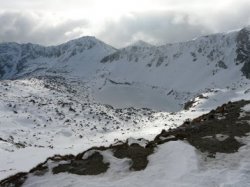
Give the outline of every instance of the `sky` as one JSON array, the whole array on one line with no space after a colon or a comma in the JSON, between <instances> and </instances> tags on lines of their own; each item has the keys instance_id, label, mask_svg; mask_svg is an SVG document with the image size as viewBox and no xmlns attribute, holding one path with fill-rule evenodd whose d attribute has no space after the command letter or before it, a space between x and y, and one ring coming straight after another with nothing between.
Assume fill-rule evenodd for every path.
<instances>
[{"instance_id":1,"label":"sky","mask_svg":"<svg viewBox=\"0 0 250 187\"><path fill-rule=\"evenodd\" d=\"M79 37L88 35L93 36L117 48L125 46L138 40L143 40L150 43L158 45L189 40L199 36L204 35L238 29L250 24L250 0L0 0L0 42L14 42L25 43L30 42L45 45L56 45Z\"/></svg>"}]
</instances>

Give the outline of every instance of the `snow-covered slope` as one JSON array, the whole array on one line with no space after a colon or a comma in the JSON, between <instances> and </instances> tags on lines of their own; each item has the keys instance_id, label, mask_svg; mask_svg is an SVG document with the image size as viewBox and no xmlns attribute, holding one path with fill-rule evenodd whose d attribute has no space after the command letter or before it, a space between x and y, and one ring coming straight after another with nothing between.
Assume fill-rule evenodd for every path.
<instances>
[{"instance_id":1,"label":"snow-covered slope","mask_svg":"<svg viewBox=\"0 0 250 187\"><path fill-rule=\"evenodd\" d=\"M83 37L78 39L70 41L64 44L57 46L45 47L38 45L32 44L28 44L6 43L0 44L0 79L14 79L20 77L31 75L44 74L45 72L58 73L72 73L71 76L82 76L86 78L90 77L90 75L95 73L98 68L99 62L103 56L107 55L115 51L114 48L98 40L94 37Z\"/></svg>"},{"instance_id":2,"label":"snow-covered slope","mask_svg":"<svg viewBox=\"0 0 250 187\"><path fill-rule=\"evenodd\" d=\"M84 37L56 46L47 47L31 44L24 44L8 43L0 44L0 74L2 80L41 76L62 76L76 79L88 82L88 86L92 88L92 94L97 102L111 105L118 108L131 107L139 108L144 107L167 111L178 111L183 108L184 103L211 89L232 89L245 88L249 81L247 80L249 71L249 28L244 28L243 30L206 36L197 38L191 41L181 43L169 44L162 46L154 46L142 41L136 42L123 49L117 50L93 37Z\"/></svg>"},{"instance_id":3,"label":"snow-covered slope","mask_svg":"<svg viewBox=\"0 0 250 187\"><path fill-rule=\"evenodd\" d=\"M0 168L0 179L20 171L27 171L46 158L55 154L76 154L93 146L108 145L118 140L124 140L130 137L152 139L164 129L174 128L180 125L188 118L194 118L230 100L250 99L250 81L249 77L250 51L250 28L241 29L243 30L200 37L193 40L181 43L168 44L161 46L156 46L140 41L118 50L104 43L93 37L84 37L56 46L44 47L39 45L10 43L0 44ZM195 153L189 147L191 156ZM187 148L180 144L180 148Z\"/></svg>"},{"instance_id":4,"label":"snow-covered slope","mask_svg":"<svg viewBox=\"0 0 250 187\"><path fill-rule=\"evenodd\" d=\"M250 127L249 123L250 117L250 101L240 101L236 102L230 102L219 107L207 114L186 122L178 128L167 131L163 130L155 139L150 142L144 139L129 139L125 142L118 142L107 147L95 147L75 155L56 155L39 164L28 172L23 173L19 173L0 182L3 187L22 185L27 187L42 186L72 186L76 187L85 186L103 187L118 186L169 186L184 187L193 186L197 187L226 186L248 186L249 182L250 152L250 136L249 138Z\"/></svg>"},{"instance_id":5,"label":"snow-covered slope","mask_svg":"<svg viewBox=\"0 0 250 187\"><path fill-rule=\"evenodd\" d=\"M238 72L242 67L240 58L239 52L243 53L248 50L246 43L250 42L244 38L238 42L238 38L249 37L249 30L247 34L246 28L242 30L235 32L212 35L197 38L191 41L181 43L169 44L157 47L151 46L130 46L117 51L114 53L102 59L102 63L106 63L111 69L111 73L110 77L129 82L145 82L148 84L167 87L180 90L197 90L212 87L222 87L231 86L232 82L241 78L242 72ZM243 32L247 36L241 36ZM243 58L248 58L244 56L241 59L245 62ZM128 72L130 76L126 76Z\"/></svg>"},{"instance_id":6,"label":"snow-covered slope","mask_svg":"<svg viewBox=\"0 0 250 187\"><path fill-rule=\"evenodd\" d=\"M200 37L193 40L181 43L168 44L163 46L137 45L132 45L119 50L112 54L103 58L101 62L105 64L105 67L109 73L106 77L107 79L120 84L118 86L110 83L110 81L106 81L97 94L99 101L115 104L119 107L127 105L121 101L130 102L122 95L129 95L130 98L134 96L134 101L135 105L142 106L140 102L145 103L145 100L149 101L145 106L157 108L153 103L157 102L160 109L168 111L172 109L172 111L180 110L181 105L198 94L204 92L208 89L212 89L216 88L223 89L238 89L242 87L247 87L249 83L248 76L249 72L249 54L250 56L249 39L250 33L248 28L244 28L243 30ZM149 98L155 98L151 104ZM115 92L117 96L109 96ZM114 103L110 100L117 100L118 102Z\"/></svg>"}]
</instances>

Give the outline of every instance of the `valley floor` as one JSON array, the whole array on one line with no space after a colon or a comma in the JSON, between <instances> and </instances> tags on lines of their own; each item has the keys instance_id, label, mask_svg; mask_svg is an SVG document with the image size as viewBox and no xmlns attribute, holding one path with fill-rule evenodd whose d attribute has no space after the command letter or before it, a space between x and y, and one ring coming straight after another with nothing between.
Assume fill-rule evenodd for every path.
<instances>
[{"instance_id":1,"label":"valley floor","mask_svg":"<svg viewBox=\"0 0 250 187\"><path fill-rule=\"evenodd\" d=\"M95 147L74 157L73 155L51 157L45 162L32 169L29 173L21 173L6 180L0 183L3 186L19 185L28 186L98 186L168 186L205 186L209 187L214 186L248 186L250 183L249 173L250 169L250 135L250 106L249 101L240 101L233 103L228 103L207 114L188 122L177 128L169 131L163 131L151 142L142 139L138 140L129 139L125 144L121 142L109 147ZM141 160L145 158L148 159L148 163ZM230 120L231 124L227 124Z\"/></svg>"},{"instance_id":2,"label":"valley floor","mask_svg":"<svg viewBox=\"0 0 250 187\"><path fill-rule=\"evenodd\" d=\"M76 154L93 146L109 145L118 140L125 140L130 137L137 138L143 137L149 140L153 138L164 129L173 128L179 126L187 118L194 118L206 111L183 111L174 113L164 112L159 112L146 108L140 109L132 108L116 109L108 105L99 104L94 102L94 98L90 97L88 88L83 82L75 82L70 84L66 84L59 78L52 80L37 79L6 81L1 81L0 92L0 119L0 125L1 129L0 134L0 179L21 171L28 171L38 163L42 162L48 157L58 154Z\"/></svg>"},{"instance_id":3,"label":"valley floor","mask_svg":"<svg viewBox=\"0 0 250 187\"><path fill-rule=\"evenodd\" d=\"M249 90L245 88L238 90L210 90L195 98L188 110L181 110L177 112L163 112L145 108L128 108L116 109L109 105L97 103L90 93L91 91L87 84L73 79L68 85L62 77L54 77L49 79L43 78L35 78L0 82L0 127L0 180L19 172L27 172L39 163L56 154L76 154L95 146L107 146L119 140L124 141L128 138L143 138L151 141L164 129L175 128L183 124L186 119L193 119L230 100L236 101L242 99L250 100ZM47 174L41 177L34 177L27 180L24 186L59 186L63 185L68 186L106 186L127 186L132 183L136 186L160 186L167 183L171 186L189 186L193 184L199 186L205 186L221 184L225 186L232 184L236 186L245 185L249 179L245 176L250 166L246 156L250 154L248 144L240 148L239 152L231 154L218 154L215 159L207 163L194 147L182 141L177 141L161 145L155 150L155 154L149 155L149 164L145 170L138 172L130 172L125 160L118 160L114 159L107 173L96 176L80 176L62 173L55 175ZM227 166L227 159L232 165ZM106 157L113 158L108 153ZM242 162L235 162L240 158ZM231 176L238 177L234 180ZM224 168L233 167L229 170Z\"/></svg>"}]
</instances>

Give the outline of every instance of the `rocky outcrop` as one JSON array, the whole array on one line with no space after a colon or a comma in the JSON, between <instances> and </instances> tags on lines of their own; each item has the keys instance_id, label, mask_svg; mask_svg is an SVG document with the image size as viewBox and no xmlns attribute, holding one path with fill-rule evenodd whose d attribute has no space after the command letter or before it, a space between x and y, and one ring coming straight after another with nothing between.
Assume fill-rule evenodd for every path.
<instances>
[{"instance_id":1,"label":"rocky outcrop","mask_svg":"<svg viewBox=\"0 0 250 187\"><path fill-rule=\"evenodd\" d=\"M236 54L237 53L236 59L236 63L239 64L243 64L243 66L241 70L244 76L246 76L249 80L250 78L250 33L249 29L245 28L240 31L239 32L236 40L237 44Z\"/></svg>"},{"instance_id":2,"label":"rocky outcrop","mask_svg":"<svg viewBox=\"0 0 250 187\"><path fill-rule=\"evenodd\" d=\"M247 122L250 121L250 113L246 112L242 117L242 112L241 108L250 103L250 101L246 101L242 100L237 102L230 102L221 106L207 114L201 116L193 120L186 120L183 125L175 129L164 130L152 141L148 142L143 139L133 140L135 141L128 140L125 142L118 142L115 144L108 147L94 147L76 156L72 155L64 155L66 156L56 155L49 158L45 161L26 173L19 173L1 181L0 182L0 187L21 186L30 175L34 175L39 176L51 172L54 174L66 172L81 175L97 175L107 171L110 165L107 159L104 162L104 152L111 152L116 159L130 159L130 170L135 171L139 171L145 169L148 163L148 156L154 153L155 148L162 144L170 141L183 140L187 141L198 150L205 153L210 157L215 157L216 152L225 153L232 153L237 152L240 147L244 145L243 143L238 141L236 137L241 137L246 136L250 131L250 124Z\"/></svg>"},{"instance_id":3,"label":"rocky outcrop","mask_svg":"<svg viewBox=\"0 0 250 187\"><path fill-rule=\"evenodd\" d=\"M207 152L209 156L213 157L217 152L224 153L232 153L237 151L244 143L237 141L237 137L246 136L250 131L250 126L248 122L250 119L250 113L246 114L244 117L240 117L242 107L250 103L250 101L246 101L242 100L234 103L230 102L221 106L207 114L201 116L191 121L187 121L181 126L175 129L167 131L163 130L161 134L156 137L154 143L159 144L164 143L170 139L184 139L199 150L203 152Z\"/></svg>"}]
</instances>

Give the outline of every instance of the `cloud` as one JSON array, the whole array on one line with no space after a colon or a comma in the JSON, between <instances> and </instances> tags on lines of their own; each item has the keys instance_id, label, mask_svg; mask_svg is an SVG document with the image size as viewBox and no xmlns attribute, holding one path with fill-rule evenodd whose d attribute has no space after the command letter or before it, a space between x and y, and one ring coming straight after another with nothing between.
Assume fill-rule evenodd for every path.
<instances>
[{"instance_id":1,"label":"cloud","mask_svg":"<svg viewBox=\"0 0 250 187\"><path fill-rule=\"evenodd\" d=\"M107 0L103 1L95 0L74 0L70 1L62 0L55 0L52 2L48 0L39 0L35 1L31 0L11 0L13 1L0 0L0 23L1 27L0 32L0 42L5 41L28 42L37 43L45 45L54 45L85 35L94 35L98 38L115 47L122 47L137 40L144 40L156 44L161 44L189 40L197 36L237 29L250 24L250 0L244 0L181 0Z\"/></svg>"},{"instance_id":2,"label":"cloud","mask_svg":"<svg viewBox=\"0 0 250 187\"><path fill-rule=\"evenodd\" d=\"M222 32L240 28L250 24L250 1L243 1L236 3L236 1L230 1L232 2L222 6L215 7L212 9L200 9L196 7L196 9L167 11L166 10L160 11L151 11L140 13L136 12L122 17L117 21L109 21L98 34L99 37L108 42L116 46L120 47L135 41L138 40L144 40L152 43L159 44L184 41L192 39L198 36L219 32Z\"/></svg>"},{"instance_id":3,"label":"cloud","mask_svg":"<svg viewBox=\"0 0 250 187\"><path fill-rule=\"evenodd\" d=\"M128 16L124 16L119 20L115 22L110 22L106 23L103 30L98 33L98 37L102 38L104 41L108 41L116 46L123 46L124 44L128 44L137 40L144 40L151 43L160 44L167 42L172 42L181 41L196 37L196 36L208 33L209 29L200 23L195 21L195 18L185 13L167 12L149 12L145 13L135 13Z\"/></svg>"},{"instance_id":4,"label":"cloud","mask_svg":"<svg viewBox=\"0 0 250 187\"><path fill-rule=\"evenodd\" d=\"M84 29L88 27L88 23L85 19L73 20L64 20L55 22L55 21L46 18L45 15L36 13L24 13L10 12L0 13L0 23L1 27L0 32L0 42L9 42L11 41L24 43L27 42L37 43L45 45L57 44L65 41L79 36L84 33Z\"/></svg>"}]
</instances>

